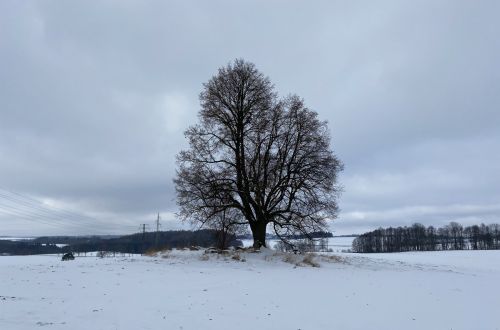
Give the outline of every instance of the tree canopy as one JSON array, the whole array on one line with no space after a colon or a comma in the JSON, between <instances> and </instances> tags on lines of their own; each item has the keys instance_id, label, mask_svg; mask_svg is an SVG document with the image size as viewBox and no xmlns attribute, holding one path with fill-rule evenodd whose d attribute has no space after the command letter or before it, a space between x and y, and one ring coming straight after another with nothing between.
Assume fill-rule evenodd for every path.
<instances>
[{"instance_id":1,"label":"tree canopy","mask_svg":"<svg viewBox=\"0 0 500 330\"><path fill-rule=\"evenodd\" d=\"M326 220L336 218L338 210L337 201L340 190L337 177L343 166L331 149L329 129L326 122L319 119L317 113L307 108L301 98L294 94L280 99L269 79L256 69L254 64L238 59L224 67L204 85L200 97L201 108L198 123L188 128L185 135L189 143L189 149L180 152L177 158L178 166L175 181L180 214L183 219L209 226L220 219L223 212L226 223L237 225L248 225L252 232L255 246L265 245L266 230L269 223L279 237L294 234L305 234L326 229Z\"/></svg>"}]
</instances>

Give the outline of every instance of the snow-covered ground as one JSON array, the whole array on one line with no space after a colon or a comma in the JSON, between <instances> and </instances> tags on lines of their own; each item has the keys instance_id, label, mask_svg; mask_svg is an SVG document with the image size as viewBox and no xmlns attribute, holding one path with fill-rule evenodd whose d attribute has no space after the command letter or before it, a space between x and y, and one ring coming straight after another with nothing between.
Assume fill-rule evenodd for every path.
<instances>
[{"instance_id":1,"label":"snow-covered ground","mask_svg":"<svg viewBox=\"0 0 500 330\"><path fill-rule=\"evenodd\" d=\"M7 240L16 241L27 240L31 240L35 238L33 237L18 237L4 236L0 236L0 240Z\"/></svg>"},{"instance_id":2,"label":"snow-covered ground","mask_svg":"<svg viewBox=\"0 0 500 330\"><path fill-rule=\"evenodd\" d=\"M51 329L314 329L500 329L498 313L500 309L500 251L451 251L368 255L350 254L338 254L343 260L315 257L322 267L295 266L270 250L259 254L242 254L244 262L221 256L211 255L209 260L202 260L200 251L173 251L166 258L141 256L100 258L92 257L78 257L73 261L61 262L59 256L0 257L0 329L35 329L40 327ZM292 256L298 263L304 256Z\"/></svg>"},{"instance_id":3,"label":"snow-covered ground","mask_svg":"<svg viewBox=\"0 0 500 330\"><path fill-rule=\"evenodd\" d=\"M343 252L352 248L352 243L355 237L333 237L328 239L328 248L335 252ZM268 239L267 242L267 246L273 248L280 241L277 239ZM242 242L244 247L249 247L253 245L253 239L243 239Z\"/></svg>"}]
</instances>

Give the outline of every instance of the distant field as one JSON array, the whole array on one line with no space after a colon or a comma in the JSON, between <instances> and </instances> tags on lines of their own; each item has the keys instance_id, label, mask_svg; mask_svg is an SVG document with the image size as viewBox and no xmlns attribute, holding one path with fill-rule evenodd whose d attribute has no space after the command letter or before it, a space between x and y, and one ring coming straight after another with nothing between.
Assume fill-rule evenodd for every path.
<instances>
[{"instance_id":1,"label":"distant field","mask_svg":"<svg viewBox=\"0 0 500 330\"><path fill-rule=\"evenodd\" d=\"M52 329L274 329L499 329L497 313L499 304L500 251L455 251L383 254L337 254L341 261L316 256L319 268L294 266L304 256L295 256L291 263L283 262L283 255L274 255L275 251L265 250L259 254L245 254L240 256L246 262L211 255L209 260L201 260L202 251L174 251L164 257L143 257L139 256L107 258L81 257L73 261L61 262L59 256L49 255L18 257L0 257L0 329L33 329L44 326Z\"/></svg>"},{"instance_id":2,"label":"distant field","mask_svg":"<svg viewBox=\"0 0 500 330\"><path fill-rule=\"evenodd\" d=\"M344 250L351 249L352 245L352 241L353 241L355 237L334 237L332 238L328 238L328 243L330 250L331 248L333 252L341 252ZM249 239L244 239L246 240L242 240L244 246L247 247L252 245L253 244L253 240ZM279 240L268 240L268 244L272 249Z\"/></svg>"},{"instance_id":3,"label":"distant field","mask_svg":"<svg viewBox=\"0 0 500 330\"><path fill-rule=\"evenodd\" d=\"M26 240L31 240L35 238L33 237L14 237L4 236L0 236L0 240L9 240L13 241Z\"/></svg>"}]
</instances>

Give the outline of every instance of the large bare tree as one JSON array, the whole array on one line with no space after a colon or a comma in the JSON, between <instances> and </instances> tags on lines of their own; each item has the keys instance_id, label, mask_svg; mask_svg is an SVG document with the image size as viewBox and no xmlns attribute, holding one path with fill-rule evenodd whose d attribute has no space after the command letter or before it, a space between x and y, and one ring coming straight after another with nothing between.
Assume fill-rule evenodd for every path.
<instances>
[{"instance_id":1,"label":"large bare tree","mask_svg":"<svg viewBox=\"0 0 500 330\"><path fill-rule=\"evenodd\" d=\"M337 174L342 168L342 164L332 151L327 123L318 119L317 113L305 107L302 99L294 95L279 99L269 79L259 72L252 63L239 59L221 69L206 83L200 95L201 107L198 124L190 127L185 133L189 143L189 149L183 151L177 156L178 166L175 182L181 218L208 225L222 214L233 216L230 220L235 224L247 224L252 232L255 246L265 245L266 230L269 224L280 237L298 233L307 234L313 231L326 230L326 221L335 218L338 210L337 201L340 189L337 183Z\"/></svg>"}]
</instances>

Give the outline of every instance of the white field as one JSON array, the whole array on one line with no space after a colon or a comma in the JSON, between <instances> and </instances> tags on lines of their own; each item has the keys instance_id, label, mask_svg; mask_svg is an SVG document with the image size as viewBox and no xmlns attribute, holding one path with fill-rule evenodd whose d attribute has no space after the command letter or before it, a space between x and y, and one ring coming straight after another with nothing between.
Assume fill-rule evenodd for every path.
<instances>
[{"instance_id":1,"label":"white field","mask_svg":"<svg viewBox=\"0 0 500 330\"><path fill-rule=\"evenodd\" d=\"M98 258L94 257L78 257L73 261L61 262L59 256L52 255L17 257L0 257L0 329L118 329L351 329L500 329L500 251L451 251L368 255L342 254L343 262L330 261L317 257L322 267L296 267L268 250L262 253L245 255L246 263L212 255L208 261L199 260L202 252L172 251L167 258L142 256Z\"/></svg>"},{"instance_id":2,"label":"white field","mask_svg":"<svg viewBox=\"0 0 500 330\"><path fill-rule=\"evenodd\" d=\"M328 247L334 252L341 252L352 249L352 243L355 237L334 237L328 239ZM265 241L267 246L273 249L279 241L278 239L270 239ZM243 239L242 242L244 247L249 247L253 245L253 239Z\"/></svg>"}]
</instances>

